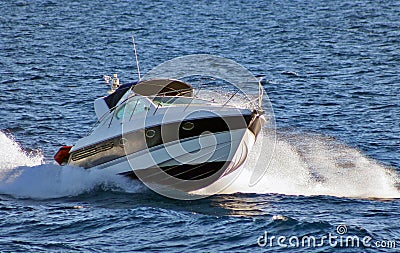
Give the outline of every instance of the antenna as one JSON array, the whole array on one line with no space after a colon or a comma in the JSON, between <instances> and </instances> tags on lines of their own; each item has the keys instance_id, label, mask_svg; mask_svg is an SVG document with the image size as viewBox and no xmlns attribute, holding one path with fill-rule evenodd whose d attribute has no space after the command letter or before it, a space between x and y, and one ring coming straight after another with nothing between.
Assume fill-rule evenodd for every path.
<instances>
[{"instance_id":1,"label":"antenna","mask_svg":"<svg viewBox=\"0 0 400 253\"><path fill-rule=\"evenodd\" d=\"M140 71L138 57L136 47L135 41L133 33L132 34L132 40L134 48L134 51L136 63L137 69L139 80L139 81L141 80L141 76Z\"/></svg>"}]
</instances>

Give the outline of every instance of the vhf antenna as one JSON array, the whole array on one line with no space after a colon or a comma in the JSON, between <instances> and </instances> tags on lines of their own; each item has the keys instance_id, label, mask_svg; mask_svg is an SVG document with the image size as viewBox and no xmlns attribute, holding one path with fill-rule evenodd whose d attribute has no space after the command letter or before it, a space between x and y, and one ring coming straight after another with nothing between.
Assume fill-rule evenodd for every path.
<instances>
[{"instance_id":1,"label":"vhf antenna","mask_svg":"<svg viewBox=\"0 0 400 253\"><path fill-rule=\"evenodd\" d=\"M134 36L133 32L132 35L132 40L134 48L134 51L136 63L137 69L139 80L139 81L141 80L141 76L140 71L138 57L136 47Z\"/></svg>"}]
</instances>

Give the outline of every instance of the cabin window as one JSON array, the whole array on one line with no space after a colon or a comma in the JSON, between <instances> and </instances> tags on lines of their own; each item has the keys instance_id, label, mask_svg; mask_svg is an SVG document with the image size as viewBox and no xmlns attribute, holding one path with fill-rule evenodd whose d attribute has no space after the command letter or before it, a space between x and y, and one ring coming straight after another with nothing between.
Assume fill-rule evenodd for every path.
<instances>
[{"instance_id":1,"label":"cabin window","mask_svg":"<svg viewBox=\"0 0 400 253\"><path fill-rule=\"evenodd\" d=\"M117 119L121 119L125 116L130 118L132 114L134 114L144 112L150 108L151 104L151 103L147 98L139 96L135 96L135 97L130 98L122 107L117 110L116 117Z\"/></svg>"}]
</instances>

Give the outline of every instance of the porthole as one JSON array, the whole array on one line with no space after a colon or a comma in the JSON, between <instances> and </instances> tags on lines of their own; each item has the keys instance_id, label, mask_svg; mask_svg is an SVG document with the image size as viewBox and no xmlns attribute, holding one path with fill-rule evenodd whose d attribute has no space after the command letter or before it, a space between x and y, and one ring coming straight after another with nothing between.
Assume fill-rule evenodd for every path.
<instances>
[{"instance_id":1,"label":"porthole","mask_svg":"<svg viewBox=\"0 0 400 253\"><path fill-rule=\"evenodd\" d=\"M127 144L128 140L126 138L122 138L119 140L119 144L122 148L123 147Z\"/></svg>"},{"instance_id":2,"label":"porthole","mask_svg":"<svg viewBox=\"0 0 400 253\"><path fill-rule=\"evenodd\" d=\"M194 127L194 123L190 122L185 122L184 124L183 122L182 128L183 130L187 130L188 131L193 129Z\"/></svg>"},{"instance_id":3,"label":"porthole","mask_svg":"<svg viewBox=\"0 0 400 253\"><path fill-rule=\"evenodd\" d=\"M151 129L150 129L146 131L146 137L149 138L153 138L155 136L156 132L155 130Z\"/></svg>"}]
</instances>

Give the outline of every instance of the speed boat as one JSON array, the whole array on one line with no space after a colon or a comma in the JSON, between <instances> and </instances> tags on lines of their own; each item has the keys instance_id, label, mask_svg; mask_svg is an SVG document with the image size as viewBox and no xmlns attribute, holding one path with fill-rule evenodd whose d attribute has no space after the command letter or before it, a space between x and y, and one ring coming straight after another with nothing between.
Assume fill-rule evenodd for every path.
<instances>
[{"instance_id":1,"label":"speed boat","mask_svg":"<svg viewBox=\"0 0 400 253\"><path fill-rule=\"evenodd\" d=\"M206 187L223 177L234 172L243 164L254 143L265 121L261 107L249 108L242 108L224 103L219 103L209 99L203 99L198 96L191 85L183 81L174 79L148 79L119 86L118 80L114 84L114 88L108 96L96 99L94 105L98 121L88 135L76 142L74 146L64 146L55 154L55 159L58 163L81 167L91 170L107 170L111 173L122 175L135 179L139 179L145 183L156 184L183 191L188 192ZM257 97L261 101L262 93Z\"/></svg>"}]
</instances>

